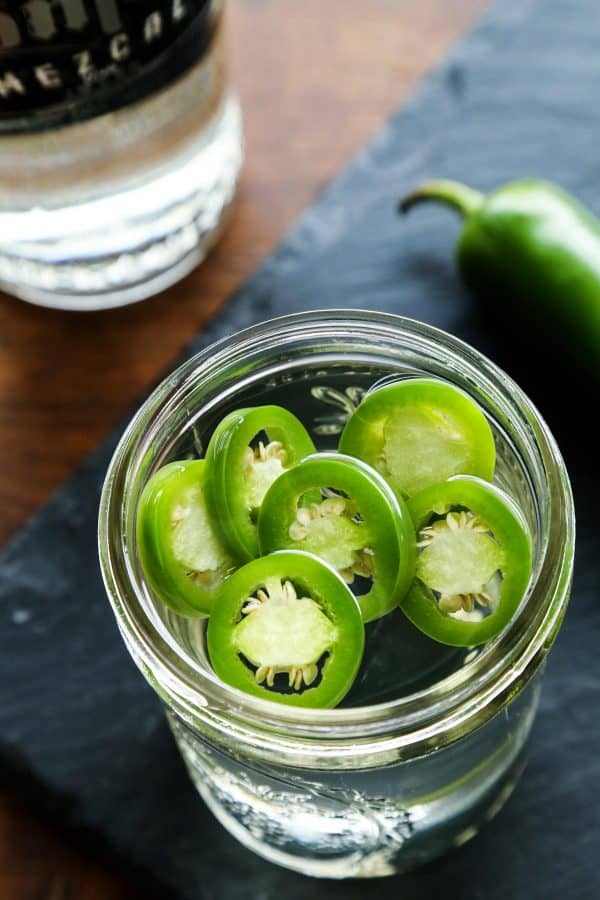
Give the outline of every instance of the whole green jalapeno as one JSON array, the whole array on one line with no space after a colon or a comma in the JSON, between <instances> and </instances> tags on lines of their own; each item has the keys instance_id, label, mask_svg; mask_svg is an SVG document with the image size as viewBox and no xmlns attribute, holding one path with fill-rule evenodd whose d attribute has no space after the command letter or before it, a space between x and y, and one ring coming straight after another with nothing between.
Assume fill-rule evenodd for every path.
<instances>
[{"instance_id":1,"label":"whole green jalapeno","mask_svg":"<svg viewBox=\"0 0 600 900\"><path fill-rule=\"evenodd\" d=\"M499 303L503 318L512 323L533 325L535 338L541 332L556 340L578 368L585 369L597 377L600 360L600 222L563 189L551 183L532 179L506 183L486 195L454 181L436 180L426 182L402 200L400 210L404 213L421 202L436 201L456 209L464 218L465 223L457 245L457 264L463 280L481 299Z\"/></svg>"}]
</instances>

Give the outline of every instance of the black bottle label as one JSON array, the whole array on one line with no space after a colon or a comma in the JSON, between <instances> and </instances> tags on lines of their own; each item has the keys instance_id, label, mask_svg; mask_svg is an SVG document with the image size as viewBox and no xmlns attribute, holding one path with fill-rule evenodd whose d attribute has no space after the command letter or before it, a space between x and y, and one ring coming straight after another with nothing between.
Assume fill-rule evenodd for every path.
<instances>
[{"instance_id":1,"label":"black bottle label","mask_svg":"<svg viewBox=\"0 0 600 900\"><path fill-rule=\"evenodd\" d=\"M220 20L222 0L20 0L0 0L0 132L23 132L77 121L111 111L147 96L175 79L206 53Z\"/></svg>"}]
</instances>

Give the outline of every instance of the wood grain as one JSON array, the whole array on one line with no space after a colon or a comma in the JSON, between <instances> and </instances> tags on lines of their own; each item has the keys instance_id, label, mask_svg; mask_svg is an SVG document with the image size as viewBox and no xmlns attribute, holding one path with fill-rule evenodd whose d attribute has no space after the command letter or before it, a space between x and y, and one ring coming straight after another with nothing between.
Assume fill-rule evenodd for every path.
<instances>
[{"instance_id":1,"label":"wood grain","mask_svg":"<svg viewBox=\"0 0 600 900\"><path fill-rule=\"evenodd\" d=\"M482 0L330 0L230 0L229 19L233 72L245 113L247 160L235 212L228 233L207 262L178 285L152 300L125 309L93 314L68 314L40 309L5 296L0 301L0 544L11 536L135 402L140 393L156 382L191 336L199 331L280 237L285 229L399 103L485 5ZM118 900L137 896L132 887L104 872L102 866L50 833L48 824L33 822L31 814L6 792L0 795L0 896L5 900Z\"/></svg>"}]
</instances>

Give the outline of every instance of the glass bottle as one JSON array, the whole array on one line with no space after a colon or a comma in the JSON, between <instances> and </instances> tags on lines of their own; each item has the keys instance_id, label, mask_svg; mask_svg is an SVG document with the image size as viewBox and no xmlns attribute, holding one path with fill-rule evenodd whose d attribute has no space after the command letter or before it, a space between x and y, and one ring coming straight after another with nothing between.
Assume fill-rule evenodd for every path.
<instances>
[{"instance_id":1,"label":"glass bottle","mask_svg":"<svg viewBox=\"0 0 600 900\"><path fill-rule=\"evenodd\" d=\"M125 304L147 297L175 282L200 262L219 234L234 193L242 156L240 111L227 83L222 0L26 0L0 0L0 287L24 299L44 305L70 309L95 309Z\"/></svg>"}]
</instances>

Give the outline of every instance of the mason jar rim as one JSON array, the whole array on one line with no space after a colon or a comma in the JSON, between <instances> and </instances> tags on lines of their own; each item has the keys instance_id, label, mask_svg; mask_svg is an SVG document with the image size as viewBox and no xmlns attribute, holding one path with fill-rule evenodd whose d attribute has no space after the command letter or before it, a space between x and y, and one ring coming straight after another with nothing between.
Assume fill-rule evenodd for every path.
<instances>
[{"instance_id":1,"label":"mason jar rim","mask_svg":"<svg viewBox=\"0 0 600 900\"><path fill-rule=\"evenodd\" d=\"M286 315L245 329L208 346L169 375L145 401L124 432L108 468L101 499L99 522L99 551L104 582L120 628L132 656L159 695L186 722L217 743L237 743L256 756L266 758L276 752L300 766L319 767L333 760L345 767L377 765L399 758L411 758L441 747L479 727L519 693L540 666L554 640L566 608L572 576L575 527L573 500L565 465L550 430L532 402L501 369L471 346L439 329L408 318L365 310L330 309ZM126 540L128 523L135 514L135 473L152 444L152 435L186 400L191 385L264 350L300 339L309 340L362 340L366 349L377 340L410 347L412 352L426 352L453 367L501 410L512 409L511 425L541 466L537 486L545 508L537 563L528 593L508 627L482 650L477 658L429 687L385 703L327 710L288 706L249 695L220 681L214 673L197 671L161 636L146 612L143 595Z\"/></svg>"}]
</instances>

